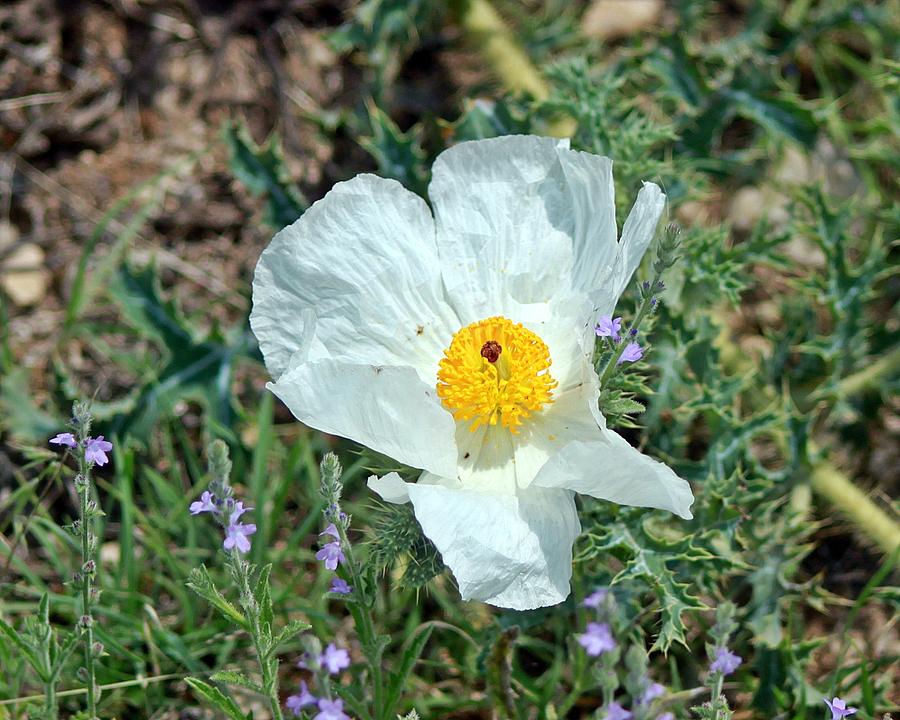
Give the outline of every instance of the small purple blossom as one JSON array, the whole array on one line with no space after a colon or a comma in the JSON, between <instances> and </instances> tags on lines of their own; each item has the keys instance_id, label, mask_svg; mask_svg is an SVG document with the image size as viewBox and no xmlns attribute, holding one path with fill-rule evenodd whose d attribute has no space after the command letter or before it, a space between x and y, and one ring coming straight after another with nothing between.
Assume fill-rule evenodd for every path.
<instances>
[{"instance_id":1,"label":"small purple blossom","mask_svg":"<svg viewBox=\"0 0 900 720\"><path fill-rule=\"evenodd\" d=\"M605 588L597 588L594 592L587 596L582 602L582 606L596 609L602 604L608 594L608 590Z\"/></svg>"},{"instance_id":2,"label":"small purple blossom","mask_svg":"<svg viewBox=\"0 0 900 720\"><path fill-rule=\"evenodd\" d=\"M299 688L299 693L288 697L285 704L286 708L295 716L300 716L303 707L316 704L318 700L309 690L306 682L301 680Z\"/></svg>"},{"instance_id":3,"label":"small purple blossom","mask_svg":"<svg viewBox=\"0 0 900 720\"><path fill-rule=\"evenodd\" d=\"M720 648L715 649L715 658L710 667L710 672L719 672L725 675L731 674L742 664L742 658L732 652L727 648Z\"/></svg>"},{"instance_id":4,"label":"small purple blossom","mask_svg":"<svg viewBox=\"0 0 900 720\"><path fill-rule=\"evenodd\" d=\"M593 657L599 656L605 652L613 650L617 645L611 634L609 625L605 623L590 622L585 633L578 635L578 643L584 647L587 654Z\"/></svg>"},{"instance_id":5,"label":"small purple blossom","mask_svg":"<svg viewBox=\"0 0 900 720\"><path fill-rule=\"evenodd\" d=\"M351 593L353 589L343 578L337 577L333 577L331 580L331 584L329 588L329 592L345 595Z\"/></svg>"},{"instance_id":6,"label":"small purple blossom","mask_svg":"<svg viewBox=\"0 0 900 720\"><path fill-rule=\"evenodd\" d=\"M67 433L60 433L49 440L49 444L64 445L70 448L74 448L77 447L77 442L75 436L71 433L65 432Z\"/></svg>"},{"instance_id":7,"label":"small purple blossom","mask_svg":"<svg viewBox=\"0 0 900 720\"><path fill-rule=\"evenodd\" d=\"M595 332L598 337L607 337L617 341L621 329L622 317L613 319L610 315L605 315L600 317L598 323L595 328Z\"/></svg>"},{"instance_id":8,"label":"small purple blossom","mask_svg":"<svg viewBox=\"0 0 900 720\"><path fill-rule=\"evenodd\" d=\"M109 460L106 453L112 450L113 444L103 438L105 437L101 435L96 438L89 438L86 440L85 453L85 460L100 466L107 464Z\"/></svg>"},{"instance_id":9,"label":"small purple blossom","mask_svg":"<svg viewBox=\"0 0 900 720\"><path fill-rule=\"evenodd\" d=\"M661 714L660 714L657 719L658 720L674 720L674 714L670 712L666 712Z\"/></svg>"},{"instance_id":10,"label":"small purple blossom","mask_svg":"<svg viewBox=\"0 0 900 720\"><path fill-rule=\"evenodd\" d=\"M337 647L334 643L330 643L322 654L319 659L322 666L328 670L329 674L335 674L350 666L350 656L346 649Z\"/></svg>"},{"instance_id":11,"label":"small purple blossom","mask_svg":"<svg viewBox=\"0 0 900 720\"><path fill-rule=\"evenodd\" d=\"M655 699L665 694L665 688L661 684L653 682L642 693L638 701L638 705L646 705L651 703Z\"/></svg>"},{"instance_id":12,"label":"small purple blossom","mask_svg":"<svg viewBox=\"0 0 900 720\"><path fill-rule=\"evenodd\" d=\"M630 328L628 332L629 337L633 338L637 337L638 333L638 332L637 328Z\"/></svg>"},{"instance_id":13,"label":"small purple blossom","mask_svg":"<svg viewBox=\"0 0 900 720\"><path fill-rule=\"evenodd\" d=\"M845 701L839 697L836 696L831 700L824 698L824 701L828 706L832 714L831 720L840 720L857 712L857 708L847 706Z\"/></svg>"},{"instance_id":14,"label":"small purple blossom","mask_svg":"<svg viewBox=\"0 0 900 720\"><path fill-rule=\"evenodd\" d=\"M336 540L340 540L340 535L334 523L330 523L319 535L328 535L335 538Z\"/></svg>"},{"instance_id":15,"label":"small purple blossom","mask_svg":"<svg viewBox=\"0 0 900 720\"><path fill-rule=\"evenodd\" d=\"M316 554L316 559L320 561L324 561L325 567L329 570L336 570L339 563L345 562L345 557L343 553L339 542L335 541L325 544Z\"/></svg>"},{"instance_id":16,"label":"small purple blossom","mask_svg":"<svg viewBox=\"0 0 900 720\"><path fill-rule=\"evenodd\" d=\"M627 711L617 702L614 701L609 703L609 705L607 709L606 720L629 720L633 717L631 712Z\"/></svg>"},{"instance_id":17,"label":"small purple blossom","mask_svg":"<svg viewBox=\"0 0 900 720\"><path fill-rule=\"evenodd\" d=\"M204 491L201 495L200 500L192 502L189 508L191 515L196 515L205 512L210 512L217 513L218 509L216 505L214 496L208 491Z\"/></svg>"},{"instance_id":18,"label":"small purple blossom","mask_svg":"<svg viewBox=\"0 0 900 720\"><path fill-rule=\"evenodd\" d=\"M314 716L313 720L350 720L349 716L343 712L343 701L339 699L329 700L325 697L318 700L318 708L319 712Z\"/></svg>"},{"instance_id":19,"label":"small purple blossom","mask_svg":"<svg viewBox=\"0 0 900 720\"><path fill-rule=\"evenodd\" d=\"M641 359L643 356L643 350L638 342L630 342L625 348L623 352L617 361L617 364L621 364L625 362L634 362Z\"/></svg>"},{"instance_id":20,"label":"small purple blossom","mask_svg":"<svg viewBox=\"0 0 900 720\"><path fill-rule=\"evenodd\" d=\"M240 552L245 553L250 550L250 543L248 537L256 532L257 528L255 524L246 524L238 522L241 515L253 508L243 508L243 502L240 501L235 504L230 516L225 538L223 545L226 550L230 550L235 547Z\"/></svg>"}]
</instances>

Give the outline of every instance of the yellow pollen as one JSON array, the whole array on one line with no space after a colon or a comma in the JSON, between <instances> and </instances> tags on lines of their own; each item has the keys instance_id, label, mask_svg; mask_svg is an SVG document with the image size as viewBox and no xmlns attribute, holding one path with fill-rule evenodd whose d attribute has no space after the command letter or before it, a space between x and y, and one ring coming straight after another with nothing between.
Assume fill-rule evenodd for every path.
<instances>
[{"instance_id":1,"label":"yellow pollen","mask_svg":"<svg viewBox=\"0 0 900 720\"><path fill-rule=\"evenodd\" d=\"M439 364L437 394L456 420L471 421L470 431L474 431L483 424L501 425L516 434L524 419L553 401L551 390L558 384L549 373L551 358L547 346L535 333L501 316L496 316L465 326L454 335Z\"/></svg>"}]
</instances>

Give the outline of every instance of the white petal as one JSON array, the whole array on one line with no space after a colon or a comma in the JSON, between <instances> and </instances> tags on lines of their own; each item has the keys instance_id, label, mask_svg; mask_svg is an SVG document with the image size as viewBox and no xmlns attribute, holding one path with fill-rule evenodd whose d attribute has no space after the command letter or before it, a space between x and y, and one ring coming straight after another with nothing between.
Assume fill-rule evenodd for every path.
<instances>
[{"instance_id":1,"label":"white petal","mask_svg":"<svg viewBox=\"0 0 900 720\"><path fill-rule=\"evenodd\" d=\"M556 604L568 597L573 543L580 530L572 494L566 491L532 488L517 495L502 495L419 483L409 485L408 490L418 519L427 537L432 540L456 579L463 599L481 600L497 606L523 610Z\"/></svg>"},{"instance_id":2,"label":"white petal","mask_svg":"<svg viewBox=\"0 0 900 720\"><path fill-rule=\"evenodd\" d=\"M437 225L437 240L449 297L460 316L467 321L489 314L509 312L507 297L523 304L545 302L560 292L577 292L591 297L595 307L610 311L652 237L665 198L654 184L645 186L625 227L622 243L617 243L612 162L607 158L568 149L553 139L530 136L511 136L462 143L442 153L435 162L429 193L434 205Z\"/></svg>"},{"instance_id":3,"label":"white petal","mask_svg":"<svg viewBox=\"0 0 900 720\"><path fill-rule=\"evenodd\" d=\"M561 183L556 139L531 136L509 136L486 140L462 143L442 153L434 163L429 193L435 212L439 252L448 296L465 324L493 314L507 314L510 310L503 304L507 296L522 304L545 302L555 293L568 286L568 272L572 262L572 242L568 231L570 208L559 205L559 192L552 187ZM552 190L554 207L548 207L546 193ZM556 178L550 177L556 167Z\"/></svg>"},{"instance_id":4,"label":"white petal","mask_svg":"<svg viewBox=\"0 0 900 720\"><path fill-rule=\"evenodd\" d=\"M349 181L339 183L296 222L276 235L258 263L254 279L251 324L271 374L277 379L291 366L294 353L382 365L412 365L425 381L433 384L438 360L460 322L444 299L432 217L425 202L395 181L364 174Z\"/></svg>"},{"instance_id":5,"label":"white petal","mask_svg":"<svg viewBox=\"0 0 900 720\"><path fill-rule=\"evenodd\" d=\"M456 477L457 450L454 438L455 424L450 414L441 406L434 387L423 382L413 368L367 365L327 358L297 363L268 388L288 406L300 421L318 430L348 438L413 467L425 469L442 476Z\"/></svg>"},{"instance_id":6,"label":"white petal","mask_svg":"<svg viewBox=\"0 0 900 720\"><path fill-rule=\"evenodd\" d=\"M694 500L689 484L677 475L667 466L639 452L613 431L599 427L591 439L571 442L549 459L534 479L534 485L551 488L563 488L620 504L668 510L685 519L691 519L690 507Z\"/></svg>"},{"instance_id":7,"label":"white petal","mask_svg":"<svg viewBox=\"0 0 900 720\"><path fill-rule=\"evenodd\" d=\"M403 504L408 503L410 499L406 483L397 472L391 472L381 477L372 474L368 479L367 485L370 489L377 493L384 501L395 504Z\"/></svg>"},{"instance_id":8,"label":"white petal","mask_svg":"<svg viewBox=\"0 0 900 720\"><path fill-rule=\"evenodd\" d=\"M619 246L615 279L613 284L615 289L612 306L600 309L603 314L611 313L616 302L628 283L654 237L656 229L665 207L666 197L655 183L645 182L627 219L623 228L622 237Z\"/></svg>"}]
</instances>

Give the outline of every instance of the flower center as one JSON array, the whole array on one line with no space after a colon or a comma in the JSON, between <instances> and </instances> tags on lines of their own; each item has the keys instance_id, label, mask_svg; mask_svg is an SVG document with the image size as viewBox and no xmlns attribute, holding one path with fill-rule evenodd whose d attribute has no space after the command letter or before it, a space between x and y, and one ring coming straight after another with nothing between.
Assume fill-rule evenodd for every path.
<instances>
[{"instance_id":1,"label":"flower center","mask_svg":"<svg viewBox=\"0 0 900 720\"><path fill-rule=\"evenodd\" d=\"M483 424L501 425L516 433L523 420L553 401L551 391L558 384L549 373L551 358L546 344L533 332L501 316L496 316L465 326L454 335L439 364L437 394L456 420L473 421L469 430L474 431Z\"/></svg>"}]
</instances>

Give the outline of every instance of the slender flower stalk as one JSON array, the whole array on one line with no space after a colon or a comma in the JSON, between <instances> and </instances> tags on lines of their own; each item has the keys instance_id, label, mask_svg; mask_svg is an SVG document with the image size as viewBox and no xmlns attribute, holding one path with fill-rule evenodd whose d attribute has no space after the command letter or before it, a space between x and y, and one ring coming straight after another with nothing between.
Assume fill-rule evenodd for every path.
<instances>
[{"instance_id":1,"label":"slender flower stalk","mask_svg":"<svg viewBox=\"0 0 900 720\"><path fill-rule=\"evenodd\" d=\"M79 471L74 483L79 497L79 510L78 531L81 543L81 568L76 577L81 590L81 613L78 623L82 630L84 654L84 681L86 686L87 708L89 720L97 718L96 708L100 693L96 683L95 658L102 653L103 647L94 641L94 620L92 614L93 603L99 594L95 588L97 576L97 564L94 558L96 547L96 539L93 532L93 520L99 514L96 503L91 496L91 472L94 464L107 464L106 452L112 449L112 445L101 437L93 440L90 436L91 416L88 404L79 402L73 407L73 418L77 435L75 448ZM71 440L71 433L66 434L65 441ZM60 442L68 446L72 448L71 442ZM60 440L62 434L53 439Z\"/></svg>"},{"instance_id":2,"label":"slender flower stalk","mask_svg":"<svg viewBox=\"0 0 900 720\"><path fill-rule=\"evenodd\" d=\"M641 285L641 304L634 320L631 324L629 334L630 338L635 337L642 322L648 313L656 309L658 305L657 294L665 288L662 277L666 270L672 267L678 259L676 253L680 243L679 235L680 231L676 225L668 225L662 238L653 267L654 273L652 280L645 282ZM600 386L603 387L608 381L616 367L622 362L640 359L642 353L635 342L621 342L614 346L614 351L600 376Z\"/></svg>"}]
</instances>

